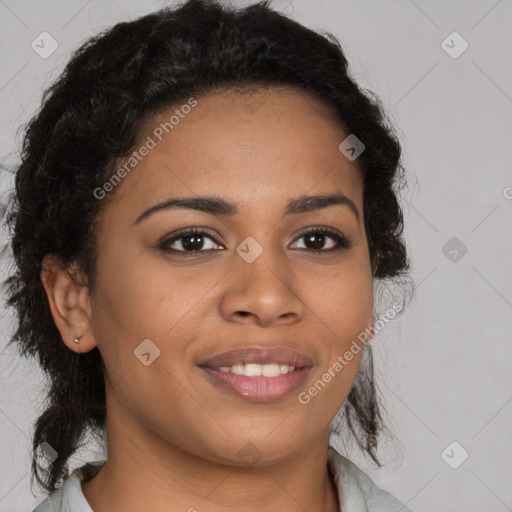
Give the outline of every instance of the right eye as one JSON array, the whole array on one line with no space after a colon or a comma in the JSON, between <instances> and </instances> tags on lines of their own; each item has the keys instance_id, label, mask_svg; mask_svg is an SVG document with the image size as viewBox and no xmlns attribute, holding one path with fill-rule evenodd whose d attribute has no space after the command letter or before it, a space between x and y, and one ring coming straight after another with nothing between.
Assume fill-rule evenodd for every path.
<instances>
[{"instance_id":1,"label":"right eye","mask_svg":"<svg viewBox=\"0 0 512 512\"><path fill-rule=\"evenodd\" d=\"M204 250L205 241L208 239L218 247L217 241L210 235L206 232L194 227L179 231L180 232L174 234L170 239L165 240L159 244L159 248L167 252L184 253L192 253L205 252L205 250L219 250L214 247L207 248ZM179 243L183 249L176 249L169 246Z\"/></svg>"}]
</instances>

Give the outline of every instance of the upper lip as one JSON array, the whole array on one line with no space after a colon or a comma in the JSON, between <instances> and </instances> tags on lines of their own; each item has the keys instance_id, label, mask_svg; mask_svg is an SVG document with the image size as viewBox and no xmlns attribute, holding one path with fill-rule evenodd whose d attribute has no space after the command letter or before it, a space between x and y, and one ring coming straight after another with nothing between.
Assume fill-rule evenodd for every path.
<instances>
[{"instance_id":1,"label":"upper lip","mask_svg":"<svg viewBox=\"0 0 512 512\"><path fill-rule=\"evenodd\" d=\"M199 363L199 366L214 368L225 367L229 367L239 363L246 364L268 364L272 363L285 364L299 368L313 366L313 361L309 356L288 348L282 347L267 348L253 347L245 347L241 349L237 349L215 355Z\"/></svg>"}]
</instances>

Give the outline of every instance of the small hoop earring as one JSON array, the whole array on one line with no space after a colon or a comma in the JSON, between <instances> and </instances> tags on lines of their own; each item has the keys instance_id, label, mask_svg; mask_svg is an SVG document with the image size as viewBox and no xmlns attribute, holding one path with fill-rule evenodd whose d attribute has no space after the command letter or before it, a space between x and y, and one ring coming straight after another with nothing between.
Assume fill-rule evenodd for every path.
<instances>
[{"instance_id":1,"label":"small hoop earring","mask_svg":"<svg viewBox=\"0 0 512 512\"><path fill-rule=\"evenodd\" d=\"M74 341L75 343L79 343L79 339L80 339L82 335L78 336L74 339Z\"/></svg>"}]
</instances>

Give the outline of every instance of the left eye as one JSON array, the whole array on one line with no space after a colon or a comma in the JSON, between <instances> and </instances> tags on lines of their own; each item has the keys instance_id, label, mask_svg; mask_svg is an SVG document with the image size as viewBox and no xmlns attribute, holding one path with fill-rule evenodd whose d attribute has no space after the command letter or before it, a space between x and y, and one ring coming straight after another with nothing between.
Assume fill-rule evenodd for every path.
<instances>
[{"instance_id":1,"label":"left eye","mask_svg":"<svg viewBox=\"0 0 512 512\"><path fill-rule=\"evenodd\" d=\"M193 228L182 232L170 239L164 241L158 246L163 250L184 253L204 252L204 250L219 250L220 244L210 235L204 231ZM316 228L302 233L296 240L305 239L305 244L314 247L299 247L299 249L304 249L313 252L324 253L344 249L348 249L351 245L349 240L345 237L332 230L324 228ZM334 241L328 249L317 247L324 245L327 239ZM211 247L205 247L205 240L209 240L214 245ZM181 245L182 249L171 248L171 246L179 242Z\"/></svg>"},{"instance_id":2,"label":"left eye","mask_svg":"<svg viewBox=\"0 0 512 512\"><path fill-rule=\"evenodd\" d=\"M297 238L300 239L305 238L306 243L314 246L323 245L326 239L330 239L334 241L334 245L326 249L322 249L317 247L310 248L311 251L324 253L344 249L348 249L350 246L350 241L345 237L332 230L324 228L315 228L315 229L304 232Z\"/></svg>"}]
</instances>

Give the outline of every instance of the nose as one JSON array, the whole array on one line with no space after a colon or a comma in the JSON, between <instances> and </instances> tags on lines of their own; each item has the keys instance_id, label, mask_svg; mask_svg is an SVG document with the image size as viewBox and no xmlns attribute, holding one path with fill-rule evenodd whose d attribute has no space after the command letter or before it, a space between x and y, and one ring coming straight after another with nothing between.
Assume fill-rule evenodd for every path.
<instances>
[{"instance_id":1,"label":"nose","mask_svg":"<svg viewBox=\"0 0 512 512\"><path fill-rule=\"evenodd\" d=\"M292 324L298 322L303 316L305 309L305 304L298 294L296 273L279 258L278 251L264 250L258 258L249 263L237 254L234 254L234 266L222 297L220 306L222 314L227 321L243 323L254 323L260 326L268 326L274 323L283 324Z\"/></svg>"}]
</instances>

